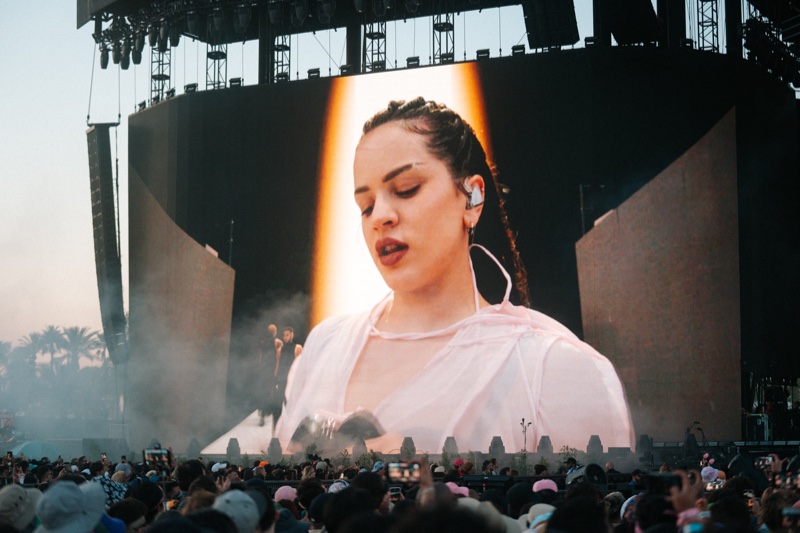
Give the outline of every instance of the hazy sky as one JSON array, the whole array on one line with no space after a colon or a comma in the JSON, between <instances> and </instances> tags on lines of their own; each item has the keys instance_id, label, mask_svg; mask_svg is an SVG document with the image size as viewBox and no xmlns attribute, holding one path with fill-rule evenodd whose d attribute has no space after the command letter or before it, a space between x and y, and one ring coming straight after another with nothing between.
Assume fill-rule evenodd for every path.
<instances>
[{"instance_id":1,"label":"hazy sky","mask_svg":"<svg viewBox=\"0 0 800 533\"><path fill-rule=\"evenodd\" d=\"M118 113L122 115L117 135L123 252L123 279L127 281L127 117L149 94L149 47L145 48L143 64L123 72L114 64L101 71L89 24L76 31L75 0L46 0L31 2L0 0L0 33L4 47L0 59L0 71L4 79L0 96L0 325L0 340L15 343L23 336L52 324L58 326L87 326L95 330L101 327L95 272L86 137L87 110L93 122L116 122ZM475 58L475 49L490 48L492 56L508 55L513 44L526 44L521 7L472 12L455 20L456 59L463 59L465 38L467 59ZM292 41L292 79L305 77L308 68L319 67L325 76L330 67L335 73L342 62L344 32L321 32ZM403 65L409 55L419 55L424 65L429 52L429 19L387 24L387 61ZM173 80L179 94L186 83L198 82L203 89L205 82L205 47L184 38L173 52ZM245 84L255 83L257 70L257 44L252 42L229 47L228 78L243 76ZM591 0L575 0L581 40L592 34ZM112 129L112 152L116 137Z\"/></svg>"}]
</instances>

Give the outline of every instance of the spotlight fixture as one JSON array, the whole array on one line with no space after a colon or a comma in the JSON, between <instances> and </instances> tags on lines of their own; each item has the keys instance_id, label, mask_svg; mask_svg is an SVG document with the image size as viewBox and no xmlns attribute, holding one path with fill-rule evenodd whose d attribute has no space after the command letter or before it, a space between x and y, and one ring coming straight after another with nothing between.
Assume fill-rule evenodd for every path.
<instances>
[{"instance_id":1,"label":"spotlight fixture","mask_svg":"<svg viewBox=\"0 0 800 533\"><path fill-rule=\"evenodd\" d=\"M155 24L151 24L148 30L148 43L151 48L156 47L158 43L158 38L159 34L158 29Z\"/></svg>"},{"instance_id":2,"label":"spotlight fixture","mask_svg":"<svg viewBox=\"0 0 800 533\"><path fill-rule=\"evenodd\" d=\"M187 29L189 34L193 36L199 36L199 15L195 12L189 12L186 17Z\"/></svg>"},{"instance_id":3,"label":"spotlight fixture","mask_svg":"<svg viewBox=\"0 0 800 533\"><path fill-rule=\"evenodd\" d=\"M121 46L119 41L115 41L112 46L112 60L114 64L119 64L122 56L121 51Z\"/></svg>"},{"instance_id":4,"label":"spotlight fixture","mask_svg":"<svg viewBox=\"0 0 800 533\"><path fill-rule=\"evenodd\" d=\"M359 13L363 13L365 11L366 7L366 0L354 0L354 6L355 10Z\"/></svg>"},{"instance_id":5,"label":"spotlight fixture","mask_svg":"<svg viewBox=\"0 0 800 533\"><path fill-rule=\"evenodd\" d=\"M165 94L165 98L167 99L175 97L176 91L174 87L169 89L168 89Z\"/></svg>"},{"instance_id":6,"label":"spotlight fixture","mask_svg":"<svg viewBox=\"0 0 800 533\"><path fill-rule=\"evenodd\" d=\"M477 60L481 60L490 58L490 49L480 49L476 51L476 58Z\"/></svg>"},{"instance_id":7,"label":"spotlight fixture","mask_svg":"<svg viewBox=\"0 0 800 533\"><path fill-rule=\"evenodd\" d=\"M194 93L196 92L198 88L198 84L196 83L193 83L185 85L184 90L185 90L185 94Z\"/></svg>"},{"instance_id":8,"label":"spotlight fixture","mask_svg":"<svg viewBox=\"0 0 800 533\"><path fill-rule=\"evenodd\" d=\"M215 31L221 34L224 28L224 12L220 9L216 9L212 14L212 18Z\"/></svg>"},{"instance_id":9,"label":"spotlight fixture","mask_svg":"<svg viewBox=\"0 0 800 533\"><path fill-rule=\"evenodd\" d=\"M229 79L229 84L231 88L237 87L241 87L242 85L242 78L238 77L234 78Z\"/></svg>"},{"instance_id":10,"label":"spotlight fixture","mask_svg":"<svg viewBox=\"0 0 800 533\"><path fill-rule=\"evenodd\" d=\"M242 34L246 30L250 23L252 14L251 8L249 5L243 4L237 8L236 12L239 22L239 24L242 29Z\"/></svg>"},{"instance_id":11,"label":"spotlight fixture","mask_svg":"<svg viewBox=\"0 0 800 533\"><path fill-rule=\"evenodd\" d=\"M101 47L100 62L101 69L107 69L109 62L109 52L107 47L104 43Z\"/></svg>"},{"instance_id":12,"label":"spotlight fixture","mask_svg":"<svg viewBox=\"0 0 800 533\"><path fill-rule=\"evenodd\" d=\"M144 48L145 42L145 31L140 29L136 31L134 39L134 50L139 52L140 56Z\"/></svg>"},{"instance_id":13,"label":"spotlight fixture","mask_svg":"<svg viewBox=\"0 0 800 533\"><path fill-rule=\"evenodd\" d=\"M307 71L308 73L308 77L309 79L314 78L319 78L320 76L320 69L318 68L312 68Z\"/></svg>"},{"instance_id":14,"label":"spotlight fixture","mask_svg":"<svg viewBox=\"0 0 800 533\"><path fill-rule=\"evenodd\" d=\"M138 103L138 111L143 111L146 107L147 104L146 101L141 101L143 102Z\"/></svg>"},{"instance_id":15,"label":"spotlight fixture","mask_svg":"<svg viewBox=\"0 0 800 533\"><path fill-rule=\"evenodd\" d=\"M377 17L381 17L385 16L386 12L386 5L383 0L374 0L372 4L373 6L373 12Z\"/></svg>"},{"instance_id":16,"label":"spotlight fixture","mask_svg":"<svg viewBox=\"0 0 800 533\"><path fill-rule=\"evenodd\" d=\"M304 21L307 16L308 12L308 8L306 0L295 0L294 4L293 4L295 12L296 18L301 21Z\"/></svg>"},{"instance_id":17,"label":"spotlight fixture","mask_svg":"<svg viewBox=\"0 0 800 533\"><path fill-rule=\"evenodd\" d=\"M173 49L179 45L180 39L181 34L180 29L177 25L172 25L169 32L169 39L170 45Z\"/></svg>"},{"instance_id":18,"label":"spotlight fixture","mask_svg":"<svg viewBox=\"0 0 800 533\"><path fill-rule=\"evenodd\" d=\"M407 68L412 68L419 67L420 65L420 58L417 56L407 57Z\"/></svg>"},{"instance_id":19,"label":"spotlight fixture","mask_svg":"<svg viewBox=\"0 0 800 533\"><path fill-rule=\"evenodd\" d=\"M511 54L512 56L516 56L525 55L525 45L521 44L517 45L515 45L511 47Z\"/></svg>"},{"instance_id":20,"label":"spotlight fixture","mask_svg":"<svg viewBox=\"0 0 800 533\"><path fill-rule=\"evenodd\" d=\"M281 17L281 11L280 6L277 1L273 1L269 3L267 8L270 21L271 24L275 25L280 23Z\"/></svg>"},{"instance_id":21,"label":"spotlight fixture","mask_svg":"<svg viewBox=\"0 0 800 533\"><path fill-rule=\"evenodd\" d=\"M419 5L416 0L405 0L405 6L406 10L409 14L413 14L417 12Z\"/></svg>"},{"instance_id":22,"label":"spotlight fixture","mask_svg":"<svg viewBox=\"0 0 800 533\"><path fill-rule=\"evenodd\" d=\"M170 25L167 19L161 19L159 30L159 40L164 40L168 38L170 34Z\"/></svg>"},{"instance_id":23,"label":"spotlight fixture","mask_svg":"<svg viewBox=\"0 0 800 533\"><path fill-rule=\"evenodd\" d=\"M335 0L322 0L321 5L322 3L322 9L325 15L328 19L332 18L335 11L336 5Z\"/></svg>"}]
</instances>

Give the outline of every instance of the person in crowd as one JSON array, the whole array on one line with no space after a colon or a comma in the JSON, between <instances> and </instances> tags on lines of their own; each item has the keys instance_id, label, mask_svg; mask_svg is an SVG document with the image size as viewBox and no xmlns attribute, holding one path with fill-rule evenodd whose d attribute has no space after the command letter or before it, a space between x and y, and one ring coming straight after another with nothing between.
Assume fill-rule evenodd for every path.
<instances>
[{"instance_id":1,"label":"person in crowd","mask_svg":"<svg viewBox=\"0 0 800 533\"><path fill-rule=\"evenodd\" d=\"M69 481L61 480L52 485L42 496L36 506L36 514L40 523L37 533L53 533L57 532L84 533L93 532L101 522L105 514L106 495L101 485L92 482L77 484ZM123 521L113 520L110 524L121 527L121 531L126 531Z\"/></svg>"},{"instance_id":2,"label":"person in crowd","mask_svg":"<svg viewBox=\"0 0 800 533\"><path fill-rule=\"evenodd\" d=\"M126 533L135 533L141 530L145 526L146 522L147 508L143 503L133 498L125 498L110 506L108 510L108 515L121 520L126 524Z\"/></svg>"},{"instance_id":3,"label":"person in crowd","mask_svg":"<svg viewBox=\"0 0 800 533\"><path fill-rule=\"evenodd\" d=\"M516 287L515 299L527 304L527 284L505 213L498 186L484 150L472 128L455 112L443 105L419 98L407 102L395 101L365 124L354 160L354 197L361 214L363 237L375 265L392 292L369 312L325 320L313 330L289 377L286 407L275 431L282 445L298 450L341 429L341 437L351 443L354 437L370 439L369 447L379 451L400 448L404 436L411 436L419 449L441 450L447 436L453 435L460 446L476 449L484 448L487 436L499 435L507 447L522 449L522 436L516 429L518 412L537 413L532 436L549 435L554 445L582 442L595 433L609 446L632 447L635 438L621 382L610 362L551 317L511 303L512 284ZM472 262L471 249L480 257L480 270ZM515 285L502 262L514 270ZM472 382L466 390L462 385L468 374ZM487 248L498 250L499 260ZM492 416L476 416L478 410Z\"/></svg>"},{"instance_id":4,"label":"person in crowd","mask_svg":"<svg viewBox=\"0 0 800 533\"><path fill-rule=\"evenodd\" d=\"M566 470L566 474L568 475L574 472L578 467L576 459L573 457L568 457L565 462Z\"/></svg>"},{"instance_id":5,"label":"person in crowd","mask_svg":"<svg viewBox=\"0 0 800 533\"><path fill-rule=\"evenodd\" d=\"M91 481L100 485L106 495L106 500L105 505L107 509L113 504L125 497L128 490L128 485L124 483L119 483L112 480L106 476L107 472L107 465L100 461L91 463L89 470Z\"/></svg>"},{"instance_id":6,"label":"person in crowd","mask_svg":"<svg viewBox=\"0 0 800 533\"><path fill-rule=\"evenodd\" d=\"M543 464L538 464L534 465L534 475L539 476L548 476L549 474L547 465Z\"/></svg>"},{"instance_id":7,"label":"person in crowd","mask_svg":"<svg viewBox=\"0 0 800 533\"><path fill-rule=\"evenodd\" d=\"M8 524L12 526L21 533L31 533L35 528L35 512L36 506L42 496L42 492L38 489L32 488L24 488L16 484L9 484L0 489L0 524Z\"/></svg>"},{"instance_id":8,"label":"person in crowd","mask_svg":"<svg viewBox=\"0 0 800 533\"><path fill-rule=\"evenodd\" d=\"M612 461L608 461L605 465L605 470L606 474L620 474L620 472L615 469L615 465Z\"/></svg>"}]
</instances>

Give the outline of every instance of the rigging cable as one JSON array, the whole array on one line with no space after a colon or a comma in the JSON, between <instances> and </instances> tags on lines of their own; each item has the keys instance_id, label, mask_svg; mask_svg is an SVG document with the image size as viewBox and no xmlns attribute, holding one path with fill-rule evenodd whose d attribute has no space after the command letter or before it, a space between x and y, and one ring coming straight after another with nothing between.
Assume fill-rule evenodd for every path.
<instances>
[{"instance_id":1,"label":"rigging cable","mask_svg":"<svg viewBox=\"0 0 800 533\"><path fill-rule=\"evenodd\" d=\"M95 67L97 46L93 46L92 66L90 83L89 98L86 121L87 127L90 123L90 114L92 97L93 85L94 73Z\"/></svg>"}]
</instances>

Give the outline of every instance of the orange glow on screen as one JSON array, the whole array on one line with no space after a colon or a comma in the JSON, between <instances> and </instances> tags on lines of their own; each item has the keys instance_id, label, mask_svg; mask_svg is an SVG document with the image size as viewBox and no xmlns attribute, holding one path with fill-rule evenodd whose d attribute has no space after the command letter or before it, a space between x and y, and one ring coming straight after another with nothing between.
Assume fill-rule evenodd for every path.
<instances>
[{"instance_id":1,"label":"orange glow on screen","mask_svg":"<svg viewBox=\"0 0 800 533\"><path fill-rule=\"evenodd\" d=\"M390 100L408 100L420 96L443 103L456 111L472 125L491 160L491 151L478 70L475 62L416 69L407 69L363 76L335 78L332 84L321 155L318 214L315 236L312 290L311 325L316 325L326 317L363 311L370 308L389 292L372 261L361 234L360 215L353 198L353 158L364 122L387 105Z\"/></svg>"}]
</instances>

